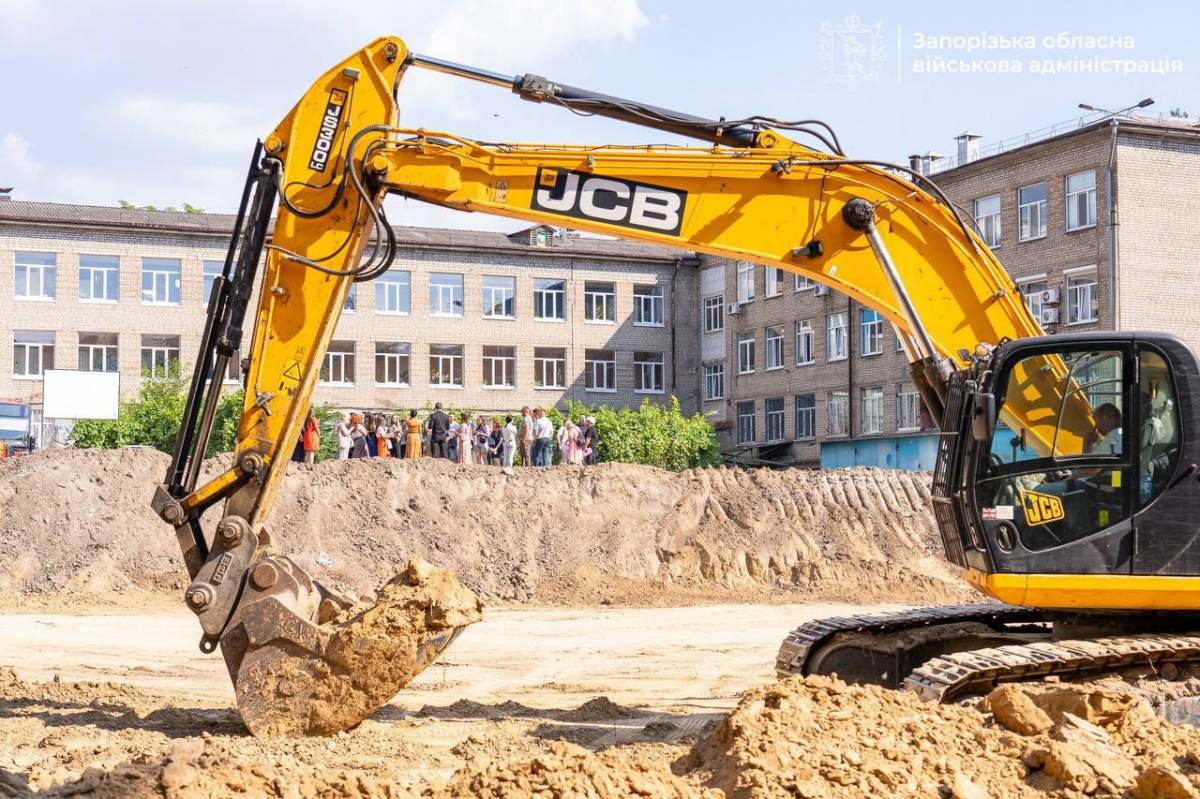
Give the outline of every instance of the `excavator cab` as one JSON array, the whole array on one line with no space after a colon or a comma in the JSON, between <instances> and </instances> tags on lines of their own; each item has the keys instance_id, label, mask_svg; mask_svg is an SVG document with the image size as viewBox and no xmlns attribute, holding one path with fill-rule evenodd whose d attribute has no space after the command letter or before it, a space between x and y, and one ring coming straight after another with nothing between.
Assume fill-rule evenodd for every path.
<instances>
[{"instance_id":1,"label":"excavator cab","mask_svg":"<svg viewBox=\"0 0 1200 799\"><path fill-rule=\"evenodd\" d=\"M1183 343L1168 335L1100 333L1025 339L1005 343L951 379L934 484L935 511L949 560L967 569L969 578L981 591L1010 604L1051 608L1128 609L1153 607L1155 594L1122 577L1200 574L1200 549L1190 545L1200 528L1200 487L1191 479L1198 445L1195 428L1184 421L1196 418L1195 398L1200 390L1195 356Z\"/></svg>"}]
</instances>

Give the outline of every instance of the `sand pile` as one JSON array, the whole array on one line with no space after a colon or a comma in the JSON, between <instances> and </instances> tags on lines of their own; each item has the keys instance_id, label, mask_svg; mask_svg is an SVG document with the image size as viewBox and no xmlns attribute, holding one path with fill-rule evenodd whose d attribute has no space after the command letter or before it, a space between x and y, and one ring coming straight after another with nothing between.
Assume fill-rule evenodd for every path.
<instances>
[{"instance_id":1,"label":"sand pile","mask_svg":"<svg viewBox=\"0 0 1200 799\"><path fill-rule=\"evenodd\" d=\"M451 570L483 598L522 601L652 604L692 599L733 600L788 594L876 600L943 601L968 595L956 573L942 562L940 544L928 506L928 475L861 469L828 472L708 469L677 473L626 464L540 469L461 467L447 462L364 459L307 466L291 464L270 523L277 550L290 555L315 577L363 594L401 570L411 554ZM148 500L168 458L151 450L85 451L54 450L0 463L0 593L19 594L70 592L93 594L138 588L173 592L183 586L183 570L171 531L150 511ZM228 463L227 456L206 465L210 474Z\"/></svg>"}]
</instances>

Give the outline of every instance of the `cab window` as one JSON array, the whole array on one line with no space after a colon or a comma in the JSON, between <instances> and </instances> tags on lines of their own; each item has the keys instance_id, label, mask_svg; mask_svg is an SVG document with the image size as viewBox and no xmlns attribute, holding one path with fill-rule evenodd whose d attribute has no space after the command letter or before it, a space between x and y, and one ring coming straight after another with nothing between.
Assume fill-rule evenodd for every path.
<instances>
[{"instance_id":1,"label":"cab window","mask_svg":"<svg viewBox=\"0 0 1200 799\"><path fill-rule=\"evenodd\" d=\"M1180 454L1180 424L1174 386L1169 368L1164 358L1156 352L1144 349L1139 355L1139 405L1137 445L1138 449L1138 507L1146 507L1166 488L1176 468Z\"/></svg>"}]
</instances>

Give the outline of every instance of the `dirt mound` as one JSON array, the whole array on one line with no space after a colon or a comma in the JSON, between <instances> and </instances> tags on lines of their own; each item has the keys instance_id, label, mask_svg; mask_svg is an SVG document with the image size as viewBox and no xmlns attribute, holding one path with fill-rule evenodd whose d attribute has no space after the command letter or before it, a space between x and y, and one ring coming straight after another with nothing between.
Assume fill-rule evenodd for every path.
<instances>
[{"instance_id":1,"label":"dirt mound","mask_svg":"<svg viewBox=\"0 0 1200 799\"><path fill-rule=\"evenodd\" d=\"M314 576L364 594L400 570L411 554L448 568L486 599L586 603L664 604L681 601L727 601L784 595L855 597L863 601L943 601L967 595L959 576L942 561L940 544L929 508L928 475L863 469L833 471L706 469L677 473L626 464L538 469L463 467L440 460L361 459L290 467L270 523L277 550L291 555ZM183 570L172 534L149 508L149 499L167 464L166 456L151 450L80 451L52 450L0 465L0 594L78 593L96 595L137 588L178 591L183 585ZM228 456L206 463L207 475L228 464Z\"/></svg>"}]
</instances>

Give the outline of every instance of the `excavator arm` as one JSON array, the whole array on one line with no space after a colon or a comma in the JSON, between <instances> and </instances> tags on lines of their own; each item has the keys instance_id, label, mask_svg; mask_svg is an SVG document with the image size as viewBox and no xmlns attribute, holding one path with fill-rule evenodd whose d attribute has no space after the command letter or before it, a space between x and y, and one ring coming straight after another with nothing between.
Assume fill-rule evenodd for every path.
<instances>
[{"instance_id":1,"label":"excavator arm","mask_svg":"<svg viewBox=\"0 0 1200 799\"><path fill-rule=\"evenodd\" d=\"M175 527L191 580L185 600L201 621L203 651L222 649L246 724L256 734L326 733L354 725L406 684L480 614L479 602L451 576L416 562L384 589L375 608L362 609L311 579L293 559L269 553L268 514L304 421L330 339L352 282L370 280L388 270L397 249L382 203L390 193L447 207L553 224L776 267L831 287L882 313L897 329L927 407L940 417L948 376L970 363L978 347L1040 334L1012 280L929 179L897 167L845 157L828 127L816 121L787 122L757 118L722 123L567 86L532 75L506 77L413 54L398 38L380 38L325 73L255 151L224 273L216 280L186 413L170 468L153 501L161 517ZM411 68L429 68L509 88L525 99L611 117L701 140L698 146L593 146L483 143L446 133L397 126L400 81ZM231 468L200 485L199 477L226 366L243 350L245 321L257 290L257 305L244 367L245 401ZM1041 428L1046 396L1031 389L1027 408L1011 401L1005 408L1045 447L1055 427ZM224 502L214 535L206 536L201 523L205 510ZM783 131L813 136L834 155L802 146ZM1086 408L1075 434L1086 434Z\"/></svg>"}]
</instances>

